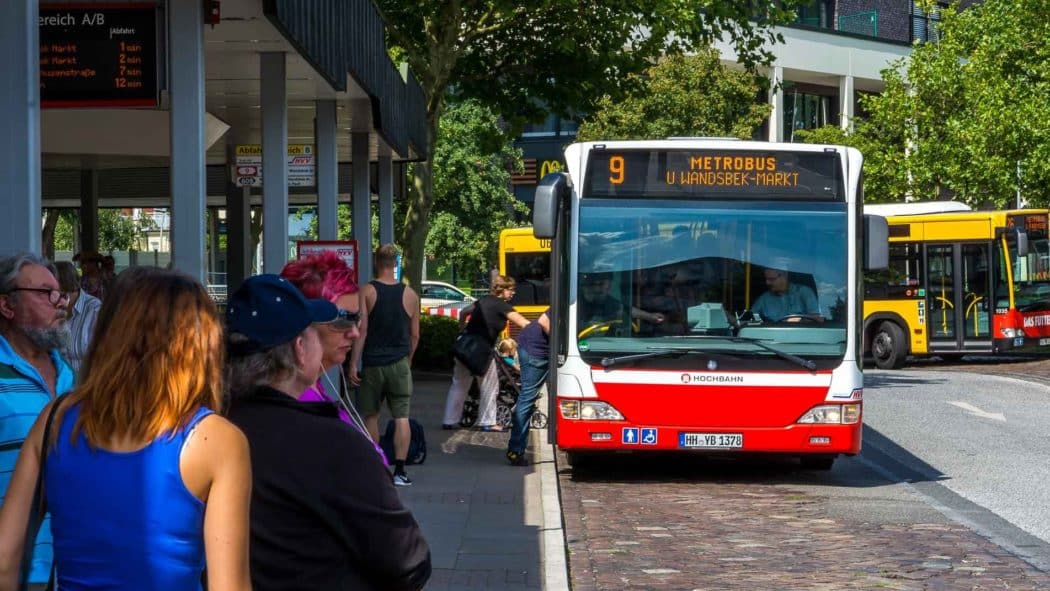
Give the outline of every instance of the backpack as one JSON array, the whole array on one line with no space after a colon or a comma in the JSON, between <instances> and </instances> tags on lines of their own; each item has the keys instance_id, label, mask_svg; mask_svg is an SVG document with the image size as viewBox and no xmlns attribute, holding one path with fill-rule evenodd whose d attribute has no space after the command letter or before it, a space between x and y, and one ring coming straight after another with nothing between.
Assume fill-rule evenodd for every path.
<instances>
[{"instance_id":1,"label":"backpack","mask_svg":"<svg viewBox=\"0 0 1050 591\"><path fill-rule=\"evenodd\" d=\"M410 440L408 452L405 464L423 464L426 458L427 454L425 435L423 427L419 422L414 419L409 419L410 431ZM395 421L391 418L387 424L385 432L380 439L380 444L388 460L392 465L395 459L393 442L395 430Z\"/></svg>"}]
</instances>

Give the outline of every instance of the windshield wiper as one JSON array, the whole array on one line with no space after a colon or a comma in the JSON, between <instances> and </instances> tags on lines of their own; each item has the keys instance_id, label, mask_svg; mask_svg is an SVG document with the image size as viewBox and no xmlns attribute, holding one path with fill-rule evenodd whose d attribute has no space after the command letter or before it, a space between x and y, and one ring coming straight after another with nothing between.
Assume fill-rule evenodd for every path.
<instances>
[{"instance_id":1,"label":"windshield wiper","mask_svg":"<svg viewBox=\"0 0 1050 591\"><path fill-rule=\"evenodd\" d=\"M727 337L734 342L744 342L752 344L773 353L779 357L788 361L796 364L808 370L812 371L816 369L816 364L815 362L781 350L765 343L758 339L750 337Z\"/></svg>"},{"instance_id":2,"label":"windshield wiper","mask_svg":"<svg viewBox=\"0 0 1050 591\"><path fill-rule=\"evenodd\" d=\"M811 360L786 352L767 344L756 338L722 335L684 335L680 338L692 340L719 340L740 343L748 343L770 352L781 358L811 371L816 370L816 363ZM606 357L601 360L601 366L610 367L621 363L632 362L649 358L668 357L683 355L688 353L705 352L707 349L692 347L676 348L663 349L637 354L626 355L618 357Z\"/></svg>"},{"instance_id":3,"label":"windshield wiper","mask_svg":"<svg viewBox=\"0 0 1050 591\"><path fill-rule=\"evenodd\" d=\"M674 357L683 355L688 353L703 352L703 349L693 348L674 348L670 349L662 349L636 354L631 354L614 357L605 357L601 359L600 364L606 368L621 364L647 359L665 357Z\"/></svg>"}]
</instances>

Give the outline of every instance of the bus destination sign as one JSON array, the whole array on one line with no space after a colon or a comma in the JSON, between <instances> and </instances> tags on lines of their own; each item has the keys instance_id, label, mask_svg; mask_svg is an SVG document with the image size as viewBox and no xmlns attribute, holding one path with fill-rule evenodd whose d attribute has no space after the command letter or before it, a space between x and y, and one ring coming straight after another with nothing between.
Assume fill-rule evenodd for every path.
<instances>
[{"instance_id":1,"label":"bus destination sign","mask_svg":"<svg viewBox=\"0 0 1050 591\"><path fill-rule=\"evenodd\" d=\"M823 200L841 200L844 193L838 152L778 152L711 150L611 150L597 149L592 151L587 176L585 197L693 197L697 196L735 198L815 198Z\"/></svg>"},{"instance_id":2,"label":"bus destination sign","mask_svg":"<svg viewBox=\"0 0 1050 591\"><path fill-rule=\"evenodd\" d=\"M157 48L157 16L155 3L128 4L42 4L39 9L39 65L41 106L46 107L110 107L129 106L156 107L158 103Z\"/></svg>"}]
</instances>

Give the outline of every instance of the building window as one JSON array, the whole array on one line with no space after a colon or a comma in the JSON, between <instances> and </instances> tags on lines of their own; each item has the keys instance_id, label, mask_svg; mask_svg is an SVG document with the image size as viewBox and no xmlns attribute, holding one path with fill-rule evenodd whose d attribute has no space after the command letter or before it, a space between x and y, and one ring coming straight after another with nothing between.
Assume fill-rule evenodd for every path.
<instances>
[{"instance_id":1,"label":"building window","mask_svg":"<svg viewBox=\"0 0 1050 591\"><path fill-rule=\"evenodd\" d=\"M784 137L786 141L794 141L794 131L801 129L815 129L832 123L832 119L836 114L832 104L833 97L827 96L801 93L801 92L784 93Z\"/></svg>"},{"instance_id":2,"label":"building window","mask_svg":"<svg viewBox=\"0 0 1050 591\"><path fill-rule=\"evenodd\" d=\"M797 14L796 23L803 26L819 28L832 28L834 11L833 0L816 0L807 5L798 7Z\"/></svg>"},{"instance_id":3,"label":"building window","mask_svg":"<svg viewBox=\"0 0 1050 591\"><path fill-rule=\"evenodd\" d=\"M939 40L939 28L941 11L948 7L942 4L935 5L929 12L924 11L920 2L913 0L911 20L912 22L912 41L928 42L931 41L935 42Z\"/></svg>"},{"instance_id":4,"label":"building window","mask_svg":"<svg viewBox=\"0 0 1050 591\"><path fill-rule=\"evenodd\" d=\"M572 120L559 118L555 115L549 115L545 121L539 124L529 124L525 126L521 137L542 137L565 136L574 136L578 129L578 123Z\"/></svg>"}]
</instances>

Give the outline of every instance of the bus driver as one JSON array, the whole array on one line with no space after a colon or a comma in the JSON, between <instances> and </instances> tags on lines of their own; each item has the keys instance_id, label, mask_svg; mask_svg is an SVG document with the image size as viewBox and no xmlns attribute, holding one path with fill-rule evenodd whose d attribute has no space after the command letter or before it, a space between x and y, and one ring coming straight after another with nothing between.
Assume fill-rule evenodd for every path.
<instances>
[{"instance_id":1,"label":"bus driver","mask_svg":"<svg viewBox=\"0 0 1050 591\"><path fill-rule=\"evenodd\" d=\"M757 298L752 307L752 312L758 314L764 321L775 322L800 322L804 317L816 322L823 322L823 317L820 313L816 295L810 287L789 282L787 270L768 268L764 270L764 277L768 290Z\"/></svg>"}]
</instances>

